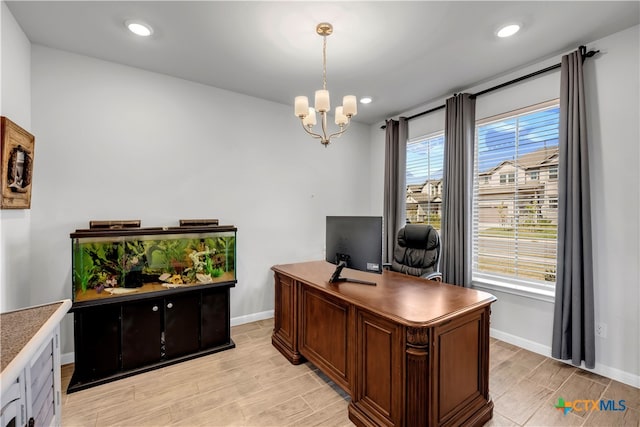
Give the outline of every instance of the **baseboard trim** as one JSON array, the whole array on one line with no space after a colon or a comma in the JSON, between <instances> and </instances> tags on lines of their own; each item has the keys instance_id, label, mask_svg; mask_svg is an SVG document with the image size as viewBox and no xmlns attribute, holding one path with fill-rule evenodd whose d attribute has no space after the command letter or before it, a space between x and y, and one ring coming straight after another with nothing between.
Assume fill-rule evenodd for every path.
<instances>
[{"instance_id":1,"label":"baseboard trim","mask_svg":"<svg viewBox=\"0 0 640 427\"><path fill-rule=\"evenodd\" d=\"M272 318L274 315L274 310L268 310L262 312L241 316L235 317L230 319L230 326L236 326L257 321ZM61 354L61 364L63 365L70 364L74 363L75 359L74 352L67 353Z\"/></svg>"},{"instance_id":2,"label":"baseboard trim","mask_svg":"<svg viewBox=\"0 0 640 427\"><path fill-rule=\"evenodd\" d=\"M257 321L272 318L274 317L274 310L268 310L262 312L254 313L247 315L235 317L230 319L231 326L236 326Z\"/></svg>"},{"instance_id":3,"label":"baseboard trim","mask_svg":"<svg viewBox=\"0 0 640 427\"><path fill-rule=\"evenodd\" d=\"M67 353L61 354L61 359L60 357L61 363L61 365L73 364L75 361L74 351L69 353Z\"/></svg>"},{"instance_id":4,"label":"baseboard trim","mask_svg":"<svg viewBox=\"0 0 640 427\"><path fill-rule=\"evenodd\" d=\"M511 334L491 328L490 333L491 337L525 349L547 357L551 357L551 347L540 344ZM584 363L579 368L615 380L633 387L640 388L640 375L637 375L601 364L596 363L594 369L585 368ZM567 361L554 359L567 364L574 366Z\"/></svg>"}]
</instances>

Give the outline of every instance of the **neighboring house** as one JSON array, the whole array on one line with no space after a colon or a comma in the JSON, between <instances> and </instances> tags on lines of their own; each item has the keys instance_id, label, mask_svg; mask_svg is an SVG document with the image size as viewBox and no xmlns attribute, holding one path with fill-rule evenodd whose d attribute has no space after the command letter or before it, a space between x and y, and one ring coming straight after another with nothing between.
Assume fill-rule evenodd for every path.
<instances>
[{"instance_id":1,"label":"neighboring house","mask_svg":"<svg viewBox=\"0 0 640 427\"><path fill-rule=\"evenodd\" d=\"M515 199L519 210L519 214L531 217L532 220L550 220L556 223L558 198L558 147L540 149L520 156L519 161L507 160L486 171L479 173L478 180L480 224L505 225L515 217ZM440 218L441 212L443 183L442 179L426 181L422 184L407 185L406 212L408 222L415 223L428 222L429 218Z\"/></svg>"},{"instance_id":2,"label":"neighboring house","mask_svg":"<svg viewBox=\"0 0 640 427\"><path fill-rule=\"evenodd\" d=\"M442 196L442 179L436 180L427 180L424 184L410 185L407 186L406 208L407 212L407 221L411 223L419 223L428 222L429 218L433 219L437 217L439 222L441 212Z\"/></svg>"},{"instance_id":3,"label":"neighboring house","mask_svg":"<svg viewBox=\"0 0 640 427\"><path fill-rule=\"evenodd\" d=\"M516 217L516 213L523 219L536 220L547 220L557 223L558 189L558 147L546 148L522 155L517 161L510 160L504 161L489 170L479 173L477 186L479 193L479 219L482 224L506 225Z\"/></svg>"}]
</instances>

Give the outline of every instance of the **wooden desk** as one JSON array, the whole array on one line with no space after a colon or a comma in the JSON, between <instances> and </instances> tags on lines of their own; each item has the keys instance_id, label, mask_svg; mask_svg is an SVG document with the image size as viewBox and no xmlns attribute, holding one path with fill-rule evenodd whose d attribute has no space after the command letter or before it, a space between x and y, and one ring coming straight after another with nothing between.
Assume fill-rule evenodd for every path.
<instances>
[{"instance_id":1,"label":"wooden desk","mask_svg":"<svg viewBox=\"0 0 640 427\"><path fill-rule=\"evenodd\" d=\"M425 280L386 270L382 275L345 269L341 276L376 282L377 286L348 283L327 283L336 266L323 261L272 266L275 276L275 318L272 344L294 365L307 359L350 394L349 417L357 426L481 426L492 417L493 405L489 395L489 328L490 306L496 298L488 293Z\"/></svg>"}]
</instances>

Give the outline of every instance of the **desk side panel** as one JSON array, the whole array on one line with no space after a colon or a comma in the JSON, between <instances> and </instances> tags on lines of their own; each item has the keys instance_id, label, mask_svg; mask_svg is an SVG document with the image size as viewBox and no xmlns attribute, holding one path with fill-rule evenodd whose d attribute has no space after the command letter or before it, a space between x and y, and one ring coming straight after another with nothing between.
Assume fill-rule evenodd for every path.
<instances>
[{"instance_id":1,"label":"desk side panel","mask_svg":"<svg viewBox=\"0 0 640 427\"><path fill-rule=\"evenodd\" d=\"M479 418L491 417L493 405L488 396L488 348L489 307L466 314L434 328L433 353L433 397L432 425L451 426L469 423L475 425Z\"/></svg>"},{"instance_id":2,"label":"desk side panel","mask_svg":"<svg viewBox=\"0 0 640 427\"><path fill-rule=\"evenodd\" d=\"M297 335L297 324L298 320L297 313L297 282L291 277L276 272L274 275L275 294L274 315L274 331L272 337L272 344L293 364L301 364L304 360L298 350Z\"/></svg>"}]
</instances>

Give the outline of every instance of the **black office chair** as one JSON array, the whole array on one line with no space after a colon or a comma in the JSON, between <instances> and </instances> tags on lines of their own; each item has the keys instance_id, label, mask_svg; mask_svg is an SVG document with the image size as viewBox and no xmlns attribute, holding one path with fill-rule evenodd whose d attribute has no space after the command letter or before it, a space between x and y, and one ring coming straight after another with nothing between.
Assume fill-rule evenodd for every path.
<instances>
[{"instance_id":1,"label":"black office chair","mask_svg":"<svg viewBox=\"0 0 640 427\"><path fill-rule=\"evenodd\" d=\"M399 230L394 250L392 263L384 265L395 271L436 281L442 281L442 275L439 271L440 249L440 241L438 233L431 225L421 224L408 224Z\"/></svg>"}]
</instances>

